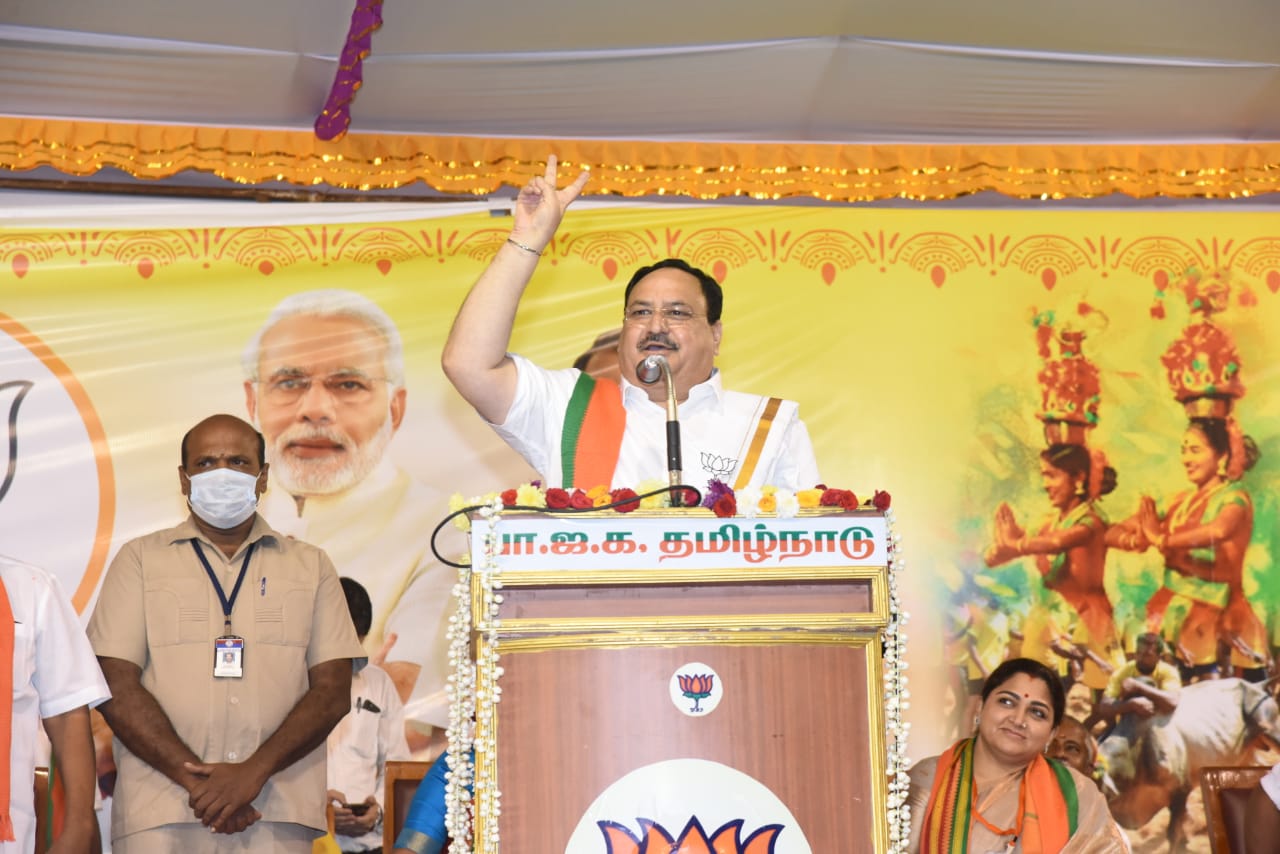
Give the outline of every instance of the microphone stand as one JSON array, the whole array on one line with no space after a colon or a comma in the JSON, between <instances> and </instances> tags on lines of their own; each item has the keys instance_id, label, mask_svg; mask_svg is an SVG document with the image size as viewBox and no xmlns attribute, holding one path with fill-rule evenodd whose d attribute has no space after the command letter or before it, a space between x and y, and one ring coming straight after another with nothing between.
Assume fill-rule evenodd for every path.
<instances>
[{"instance_id":1,"label":"microphone stand","mask_svg":"<svg viewBox=\"0 0 1280 854\"><path fill-rule=\"evenodd\" d=\"M671 503L674 508L684 506L684 491L681 487L682 483L682 465L681 440L675 387L669 364L664 356L658 355L646 357L637 367L637 377L646 384L651 384L661 376L664 380L667 399L666 442Z\"/></svg>"}]
</instances>

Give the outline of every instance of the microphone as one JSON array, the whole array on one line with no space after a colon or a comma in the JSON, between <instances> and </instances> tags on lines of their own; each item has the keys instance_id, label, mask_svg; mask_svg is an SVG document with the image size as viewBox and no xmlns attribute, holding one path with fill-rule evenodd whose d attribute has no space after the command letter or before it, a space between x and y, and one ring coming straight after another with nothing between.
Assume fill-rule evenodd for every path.
<instances>
[{"instance_id":1,"label":"microphone","mask_svg":"<svg viewBox=\"0 0 1280 854\"><path fill-rule=\"evenodd\" d=\"M667 448L667 457L672 507L683 506L684 490L675 488L682 485L681 443L674 382L667 359L658 353L647 357L636 365L636 374L641 383L648 385L655 383L660 377L664 378L667 395L667 419L666 426Z\"/></svg>"},{"instance_id":2,"label":"microphone","mask_svg":"<svg viewBox=\"0 0 1280 854\"><path fill-rule=\"evenodd\" d=\"M638 379L645 385L650 385L657 381L662 374L663 367L667 365L665 357L658 355L653 355L642 360L637 366L636 371Z\"/></svg>"}]
</instances>

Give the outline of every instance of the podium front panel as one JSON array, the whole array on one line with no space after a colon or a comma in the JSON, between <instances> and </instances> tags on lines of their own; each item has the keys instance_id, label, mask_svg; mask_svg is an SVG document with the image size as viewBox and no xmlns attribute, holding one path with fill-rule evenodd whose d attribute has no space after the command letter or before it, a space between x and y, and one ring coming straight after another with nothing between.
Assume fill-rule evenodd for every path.
<instances>
[{"instance_id":1,"label":"podium front panel","mask_svg":"<svg viewBox=\"0 0 1280 854\"><path fill-rule=\"evenodd\" d=\"M882 637L890 618L884 517L862 512L785 520L722 521L711 518L503 518L489 541L476 535L474 552L490 558L472 577L472 611L478 647L477 697L501 696L477 714L477 851L486 854L587 854L766 852L773 854L875 854L888 846Z\"/></svg>"},{"instance_id":2,"label":"podium front panel","mask_svg":"<svg viewBox=\"0 0 1280 854\"><path fill-rule=\"evenodd\" d=\"M702 759L728 766L763 784L792 812L797 826L780 831L778 845L801 833L813 852L875 852L877 821L872 780L883 766L882 752L873 746L868 681L879 672L878 646L867 643L813 643L798 638L780 643L778 638L671 646L610 646L604 637L595 648L503 652L502 700L498 706L497 734L503 749L496 774L503 801L499 830L515 851L564 852L574 830L584 821L610 820L632 827L652 815L587 816L600 793L637 768L672 759ZM667 687L676 669L690 661L705 664L721 678L723 697L713 712L702 717L687 717L673 702ZM709 833L726 819L699 817ZM744 837L753 830L753 814L742 815ZM673 836L685 826L679 820L666 828ZM601 830L597 852L608 853Z\"/></svg>"}]
</instances>

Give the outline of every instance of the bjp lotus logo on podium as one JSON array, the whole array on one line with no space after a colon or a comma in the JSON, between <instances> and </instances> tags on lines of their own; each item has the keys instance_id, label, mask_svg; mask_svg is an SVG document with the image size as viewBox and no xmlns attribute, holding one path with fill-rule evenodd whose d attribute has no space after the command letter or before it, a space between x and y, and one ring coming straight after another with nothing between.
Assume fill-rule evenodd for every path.
<instances>
[{"instance_id":1,"label":"bjp lotus logo on podium","mask_svg":"<svg viewBox=\"0 0 1280 854\"><path fill-rule=\"evenodd\" d=\"M724 693L723 684L714 670L705 664L698 662L691 662L683 665L676 670L669 683L670 695L673 703L683 714L694 717L704 716L713 711L719 703Z\"/></svg>"},{"instance_id":2,"label":"bjp lotus logo on podium","mask_svg":"<svg viewBox=\"0 0 1280 854\"><path fill-rule=\"evenodd\" d=\"M695 713L701 711L699 704L700 700L710 697L713 689L715 677L711 674L688 675L678 674L677 677L683 696L693 700L694 704L690 711Z\"/></svg>"},{"instance_id":3,"label":"bjp lotus logo on podium","mask_svg":"<svg viewBox=\"0 0 1280 854\"><path fill-rule=\"evenodd\" d=\"M637 767L607 786L583 813L564 849L564 854L814 854L803 829L786 804L765 783L740 769L707 759L685 758L665 760ZM682 721L675 726L703 728L716 725L709 721ZM687 707L690 702L682 697L681 702Z\"/></svg>"},{"instance_id":4,"label":"bjp lotus logo on podium","mask_svg":"<svg viewBox=\"0 0 1280 854\"><path fill-rule=\"evenodd\" d=\"M635 836L624 826L612 821L599 821L598 825L605 837L605 854L691 854L773 854L778 836L783 829L782 825L772 824L756 829L745 841L740 838L745 821L739 818L725 823L709 836L705 832L698 818L694 816L690 818L676 839L658 823L639 817L640 836Z\"/></svg>"}]
</instances>

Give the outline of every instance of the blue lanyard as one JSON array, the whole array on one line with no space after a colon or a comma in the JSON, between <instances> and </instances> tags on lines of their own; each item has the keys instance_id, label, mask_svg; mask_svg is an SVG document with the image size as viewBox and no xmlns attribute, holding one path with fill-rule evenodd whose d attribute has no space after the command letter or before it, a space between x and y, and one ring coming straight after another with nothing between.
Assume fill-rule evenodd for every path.
<instances>
[{"instance_id":1,"label":"blue lanyard","mask_svg":"<svg viewBox=\"0 0 1280 854\"><path fill-rule=\"evenodd\" d=\"M240 591L251 558L257 543L252 543L247 550L241 565L240 571L229 599L226 595L217 577L204 554L197 540L193 538L190 542L212 583L222 605L224 616L224 630L229 634L231 630L231 616L235 601Z\"/></svg>"}]
</instances>

